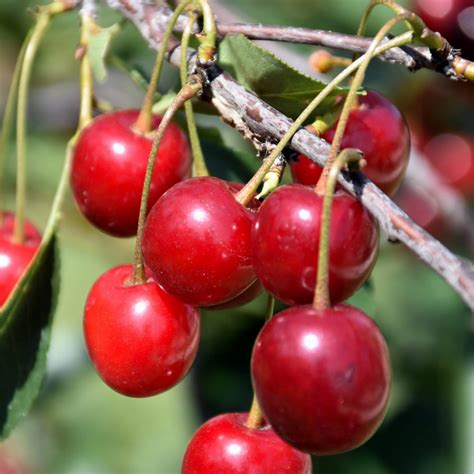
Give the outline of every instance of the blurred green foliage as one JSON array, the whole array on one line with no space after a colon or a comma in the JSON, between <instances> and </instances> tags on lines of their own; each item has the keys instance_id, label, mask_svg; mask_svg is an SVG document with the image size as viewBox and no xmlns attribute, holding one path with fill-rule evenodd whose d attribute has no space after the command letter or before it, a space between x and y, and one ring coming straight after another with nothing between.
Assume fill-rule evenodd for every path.
<instances>
[{"instance_id":1,"label":"blurred green foliage","mask_svg":"<svg viewBox=\"0 0 474 474\"><path fill-rule=\"evenodd\" d=\"M79 474L140 473L178 474L185 445L203 419L224 411L247 411L251 400L251 387L248 367L253 340L262 324L265 305L265 296L235 311L202 312L202 345L194 368L186 381L166 394L146 400L129 399L115 394L100 381L87 359L82 336L82 309L88 290L97 277L109 267L132 260L133 240L110 239L87 224L68 198L59 236L62 286L53 329L47 381L33 409L0 450L0 457L6 453L25 466L24 472ZM346 455L315 459L315 472L367 474L398 473L418 474L473 473L474 378L472 316L449 286L402 247L384 245L369 285L351 299L375 318L388 340L394 369L393 390L387 418L378 433L363 447ZM78 40L77 18L72 13L53 21L35 67L30 118L28 215L40 226L44 225L61 166L66 142L74 129L77 112L78 65L73 56ZM335 0L329 3L306 0L242 1L238 5L241 14L256 22L287 24L354 32L366 0ZM231 180L248 178L256 166L251 147L215 117L199 116L205 152L212 172ZM26 13L31 1L1 0L0 5L0 105L4 101L16 54L32 19ZM395 98L409 113L410 101L407 95L432 79L430 72L412 76L397 66L374 64L369 71L368 84ZM112 52L149 72L154 56L130 25L113 39ZM141 92L115 70L108 84L99 91L115 104L139 105ZM12 208L14 191L14 148L12 143L8 164L8 205ZM177 72L167 67L160 89L164 92L177 85ZM382 6L370 23L371 29L389 16ZM101 23L111 25L118 17L104 9ZM468 252L462 243L446 238L458 252ZM455 122L466 123L468 111L462 109ZM312 48L300 47L294 53L308 54Z\"/></svg>"}]
</instances>

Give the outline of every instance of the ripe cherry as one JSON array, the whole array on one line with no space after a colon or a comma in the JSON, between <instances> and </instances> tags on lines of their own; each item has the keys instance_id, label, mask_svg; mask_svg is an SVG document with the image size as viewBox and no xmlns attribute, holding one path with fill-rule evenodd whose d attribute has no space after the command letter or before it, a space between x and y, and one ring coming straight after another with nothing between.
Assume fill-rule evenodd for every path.
<instances>
[{"instance_id":1,"label":"ripe cherry","mask_svg":"<svg viewBox=\"0 0 474 474\"><path fill-rule=\"evenodd\" d=\"M252 301L259 296L263 292L263 288L259 280L256 280L253 284L245 290L241 294L226 302L217 305L209 306L204 307L203 309L210 310L221 310L234 308L242 306Z\"/></svg>"},{"instance_id":2,"label":"ripe cherry","mask_svg":"<svg viewBox=\"0 0 474 474\"><path fill-rule=\"evenodd\" d=\"M174 186L160 198L151 211L146 222L142 243L144 261L155 279L165 290L189 304L197 306L207 306L221 304L239 295L255 281L256 277L251 263L250 246L251 229L254 219L254 213L242 206L234 197L235 187L219 179L210 177L188 179Z\"/></svg>"},{"instance_id":3,"label":"ripe cherry","mask_svg":"<svg viewBox=\"0 0 474 474\"><path fill-rule=\"evenodd\" d=\"M0 238L7 239L5 240L11 241L13 237L15 224L15 214L11 212L7 211L3 211L2 215L2 219L0 225ZM24 245L39 246L42 237L39 231L31 221L25 219L24 224Z\"/></svg>"},{"instance_id":4,"label":"ripe cherry","mask_svg":"<svg viewBox=\"0 0 474 474\"><path fill-rule=\"evenodd\" d=\"M30 221L25 221L24 226L24 242L20 244L12 242L15 220L15 215L10 212L3 212L0 227L0 306L3 305L30 263L34 256L41 242L41 235L34 225Z\"/></svg>"},{"instance_id":5,"label":"ripe cherry","mask_svg":"<svg viewBox=\"0 0 474 474\"><path fill-rule=\"evenodd\" d=\"M323 196L315 193L311 188L297 184L293 184L280 187L269 196L258 211L252 233L252 254L255 271L263 286L275 297L288 304L301 304L310 303L313 298L318 260L320 227ZM331 302L335 304L348 298L361 286L368 277L375 262L378 246L378 231L373 219L359 202L340 189L335 193L332 209L329 268L329 287Z\"/></svg>"},{"instance_id":6,"label":"ripe cherry","mask_svg":"<svg viewBox=\"0 0 474 474\"><path fill-rule=\"evenodd\" d=\"M139 110L123 110L105 114L98 117L82 131L75 148L72 166L71 185L76 202L84 216L94 225L108 234L120 237L132 236L136 234L141 197L147 162L152 146L152 139L134 130L133 126L139 114ZM191 154L187 138L177 125L169 124L159 148L150 190L149 209L163 193L174 184L190 176L191 166ZM159 125L161 118L155 115L152 125L154 129Z\"/></svg>"},{"instance_id":7,"label":"ripe cherry","mask_svg":"<svg viewBox=\"0 0 474 474\"><path fill-rule=\"evenodd\" d=\"M296 160L289 161L291 174L294 182L301 184L306 185L314 186L318 181L320 177L322 172L322 168L318 165L312 161L306 156L302 154L299 154Z\"/></svg>"},{"instance_id":8,"label":"ripe cherry","mask_svg":"<svg viewBox=\"0 0 474 474\"><path fill-rule=\"evenodd\" d=\"M252 356L251 367L254 389L264 415L276 433L285 441L299 450L320 455L340 453L356 448L371 437L383 419L388 400L391 379L389 353L383 337L376 325L365 313L349 305L339 305L319 311L308 305L289 308L279 313L265 325L257 339Z\"/></svg>"},{"instance_id":9,"label":"ripe cherry","mask_svg":"<svg viewBox=\"0 0 474 474\"><path fill-rule=\"evenodd\" d=\"M464 136L456 134L447 133L436 136L426 143L423 149L424 154L438 172L441 179L446 183L454 187L468 198L474 198L474 138L469 136Z\"/></svg>"},{"instance_id":10,"label":"ripe cherry","mask_svg":"<svg viewBox=\"0 0 474 474\"><path fill-rule=\"evenodd\" d=\"M152 281L135 285L129 284L133 269L131 265L124 265L110 269L97 280L90 291L86 303L84 317L84 332L86 345L91 359L98 373L105 383L121 394L133 397L144 397L158 394L176 385L186 374L194 361L198 347L200 322L198 310L185 304L168 294Z\"/></svg>"},{"instance_id":11,"label":"ripe cherry","mask_svg":"<svg viewBox=\"0 0 474 474\"><path fill-rule=\"evenodd\" d=\"M402 115L394 105L379 93L368 90L367 95L358 97L359 105L351 111L342 143L342 148L353 148L361 150L367 163L362 172L387 194L391 195L396 191L404 175L408 162L410 147L410 140L408 128ZM299 155L298 161L290 162L293 178L297 183L315 185L321 173L320 168L303 155ZM320 136L329 142L333 140L337 124Z\"/></svg>"},{"instance_id":12,"label":"ripe cherry","mask_svg":"<svg viewBox=\"0 0 474 474\"><path fill-rule=\"evenodd\" d=\"M208 421L197 431L188 445L183 461L181 474L208 474L212 473L227 474L246 474L250 473L261 474L308 474L312 473L310 456L300 452L283 442L274 432L269 425L256 429L246 427L247 413L233 413L218 416Z\"/></svg>"},{"instance_id":13,"label":"ripe cherry","mask_svg":"<svg viewBox=\"0 0 474 474\"><path fill-rule=\"evenodd\" d=\"M444 37L456 48L461 48L463 57L472 58L474 45L474 6L472 0L415 0L414 5L415 12L420 16L429 28L440 33Z\"/></svg>"},{"instance_id":14,"label":"ripe cherry","mask_svg":"<svg viewBox=\"0 0 474 474\"><path fill-rule=\"evenodd\" d=\"M34 245L28 244L16 244L4 239L0 239L0 306L3 305L30 263L38 248L38 244Z\"/></svg>"}]
</instances>

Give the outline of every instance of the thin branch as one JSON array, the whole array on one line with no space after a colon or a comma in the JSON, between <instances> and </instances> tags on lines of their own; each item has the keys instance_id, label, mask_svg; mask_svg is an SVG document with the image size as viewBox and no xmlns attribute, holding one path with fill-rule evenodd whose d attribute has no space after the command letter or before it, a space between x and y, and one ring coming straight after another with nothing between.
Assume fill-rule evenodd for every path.
<instances>
[{"instance_id":1,"label":"thin branch","mask_svg":"<svg viewBox=\"0 0 474 474\"><path fill-rule=\"evenodd\" d=\"M279 26L239 23L217 23L218 33L222 36L229 34L242 34L253 40L266 40L322 46L352 52L363 53L367 50L371 42L371 38L345 34L329 31L296 27ZM413 71L422 68L435 69L429 49L421 47L407 47L405 48L395 48L380 55L378 59L387 62L402 65Z\"/></svg>"},{"instance_id":2,"label":"thin branch","mask_svg":"<svg viewBox=\"0 0 474 474\"><path fill-rule=\"evenodd\" d=\"M346 175L340 176L339 181L346 190L360 199L363 204L376 219L390 241L403 243L446 280L449 285L458 293L469 307L474 311L474 272L471 265L467 264L416 224L378 188L360 173L351 182ZM291 120L236 82L229 74L215 70L209 85L213 103L224 121L232 125L245 136L263 142L274 142L280 139L292 124ZM165 7L159 7L136 0L107 0L109 6L121 12L133 22L147 42L153 47L157 47L169 16ZM306 155L319 165L324 166L330 147L328 143L302 128L294 136L290 144L291 148ZM175 48L170 57L170 62L179 66L179 48Z\"/></svg>"},{"instance_id":3,"label":"thin branch","mask_svg":"<svg viewBox=\"0 0 474 474\"><path fill-rule=\"evenodd\" d=\"M232 23L216 22L217 32L220 37L230 34L242 34L251 39L317 45L358 53L364 53L370 45L372 39L368 37L363 37L322 30L296 27L242 23ZM435 57L428 48L407 46L402 48L395 48L379 56L378 59L388 63L401 65L412 71L424 68L438 72L452 79L460 79L464 77L455 70L454 64L460 60L472 64L458 55L451 54L446 58ZM146 15L150 10L154 11L158 23L166 22L172 12L164 3L159 1L157 5L148 5L140 0L107 0L110 6L120 9L120 4L126 9L121 11L131 19L138 17L133 12L141 12L141 16ZM185 29L186 17L182 16L176 24L176 31L181 32ZM150 38L152 46L156 36L152 34ZM150 27L157 27L151 23Z\"/></svg>"}]
</instances>

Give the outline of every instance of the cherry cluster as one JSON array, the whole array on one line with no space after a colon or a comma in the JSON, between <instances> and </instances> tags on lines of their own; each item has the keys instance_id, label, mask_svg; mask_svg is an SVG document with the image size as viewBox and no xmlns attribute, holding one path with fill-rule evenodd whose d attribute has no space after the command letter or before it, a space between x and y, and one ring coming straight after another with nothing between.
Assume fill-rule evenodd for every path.
<instances>
[{"instance_id":1,"label":"cherry cluster","mask_svg":"<svg viewBox=\"0 0 474 474\"><path fill-rule=\"evenodd\" d=\"M378 249L378 228L361 203L341 189L333 197L329 247L329 305L322 307L314 303L323 195L307 185L316 183L320 172L305 156L291 164L295 183L275 189L263 203L243 192L244 185L208 176L190 178L192 161L188 139L173 123L166 130L153 172L141 245L145 277L137 281L133 265L122 265L108 270L92 286L85 305L84 330L87 349L96 370L105 383L124 396L144 397L158 394L176 385L190 370L198 349L200 330L199 308L218 309L242 305L263 290L291 307L270 318L257 338L250 367L259 417L231 413L214 418L201 427L190 442L183 461L183 473L242 472L249 466L259 465L263 472L309 473L312 465L309 453L321 455L345 452L365 442L381 423L388 401L391 375L388 348L376 324L359 309L342 303L365 283L375 263ZM74 149L71 182L74 198L83 215L99 229L118 238L136 234L143 184L153 138L136 127L139 110L123 110L100 115L81 131ZM389 194L394 191L402 179L408 160L409 137L405 123L397 109L379 94L372 91L361 97L350 116L343 147L360 148L365 154L367 174ZM40 237L28 225L24 250L37 247ZM10 232L12 216L6 216L2 232L5 243ZM154 116L151 125L156 128L162 118ZM324 136L331 142L333 129L328 129Z\"/></svg>"}]
</instances>

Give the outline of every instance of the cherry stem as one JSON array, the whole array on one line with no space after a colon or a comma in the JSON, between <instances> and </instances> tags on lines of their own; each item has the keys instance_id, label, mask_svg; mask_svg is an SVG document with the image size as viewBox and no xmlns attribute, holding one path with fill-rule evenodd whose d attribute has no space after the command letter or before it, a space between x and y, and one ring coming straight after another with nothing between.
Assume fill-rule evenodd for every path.
<instances>
[{"instance_id":1,"label":"cherry stem","mask_svg":"<svg viewBox=\"0 0 474 474\"><path fill-rule=\"evenodd\" d=\"M446 45L446 40L438 33L432 31L428 28L420 17L406 9L397 3L391 0L371 0L370 4L368 5L360 22L357 34L360 36L364 34L368 19L373 9L378 5L383 5L389 8L397 15L409 15L403 20L406 20L411 28L415 33L417 38L427 46L432 49L443 49Z\"/></svg>"},{"instance_id":2,"label":"cherry stem","mask_svg":"<svg viewBox=\"0 0 474 474\"><path fill-rule=\"evenodd\" d=\"M391 28L397 23L413 16L409 11L396 16L385 23L374 38L371 43L366 53L351 64L355 64L362 59L352 82L342 110L325 166L316 186L315 191L320 194L324 195L329 172L340 149L345 131L352 108L356 100L358 90L363 82L367 68L370 62L378 48L379 44Z\"/></svg>"},{"instance_id":3,"label":"cherry stem","mask_svg":"<svg viewBox=\"0 0 474 474\"><path fill-rule=\"evenodd\" d=\"M91 31L95 26L95 22L88 12L83 12L81 15L81 33L80 44L83 49L83 54L81 58L80 73L80 88L81 92L80 107L78 130L81 130L91 122L93 115L92 111L93 105L93 83L92 70L88 50Z\"/></svg>"},{"instance_id":4,"label":"cherry stem","mask_svg":"<svg viewBox=\"0 0 474 474\"><path fill-rule=\"evenodd\" d=\"M251 407L246 423L246 427L253 429L258 429L262 427L263 423L263 415L255 393L254 393ZM273 317L275 305L275 301L274 297L269 294L267 300L267 304L265 316L265 322L267 322Z\"/></svg>"},{"instance_id":5,"label":"cherry stem","mask_svg":"<svg viewBox=\"0 0 474 474\"><path fill-rule=\"evenodd\" d=\"M352 170L358 170L362 159L362 153L358 150L348 148L341 151L331 166L326 185L321 216L318 262L317 274L313 307L318 310L322 310L330 307L329 280L329 261L330 231L332 208L332 204L338 176L343 167L347 166Z\"/></svg>"},{"instance_id":6,"label":"cherry stem","mask_svg":"<svg viewBox=\"0 0 474 474\"><path fill-rule=\"evenodd\" d=\"M208 176L209 172L205 162L198 134L191 101L185 101L184 106L188 130L193 156L194 169L193 176ZM195 12L191 12L189 19L184 29L181 42L180 73L181 85L184 86L188 79L188 46L193 27L197 19L197 15Z\"/></svg>"},{"instance_id":7,"label":"cherry stem","mask_svg":"<svg viewBox=\"0 0 474 474\"><path fill-rule=\"evenodd\" d=\"M78 138L83 128L89 123L92 118L92 73L90 63L86 50L81 59L81 95L78 127L75 133L67 143L63 167L51 208L48 220L44 232L42 241L45 242L54 231L60 216L60 212L68 186L74 148ZM81 19L81 45L87 48L88 44L90 30L95 24L92 18L87 14L82 14Z\"/></svg>"},{"instance_id":8,"label":"cherry stem","mask_svg":"<svg viewBox=\"0 0 474 474\"><path fill-rule=\"evenodd\" d=\"M16 243L23 243L24 239L24 214L25 210L27 173L26 168L26 140L27 118L28 92L32 69L37 50L46 31L51 18L50 12L45 8L38 13L35 26L33 28L25 49L24 56L21 67L18 89L17 118L17 124L16 141L17 151L16 155L17 163L16 190L16 210L15 222L12 241Z\"/></svg>"},{"instance_id":9,"label":"cherry stem","mask_svg":"<svg viewBox=\"0 0 474 474\"><path fill-rule=\"evenodd\" d=\"M272 167L263 179L262 189L256 197L256 199L261 200L263 199L276 189L280 183L282 176L286 166L286 161L281 154L280 159L275 161Z\"/></svg>"},{"instance_id":10,"label":"cherry stem","mask_svg":"<svg viewBox=\"0 0 474 474\"><path fill-rule=\"evenodd\" d=\"M214 64L216 57L216 43L217 33L214 15L210 6L209 5L207 0L197 0L202 10L203 22L203 26L202 31L198 38L200 44L198 49L197 58L198 65L201 66L208 67Z\"/></svg>"},{"instance_id":11,"label":"cherry stem","mask_svg":"<svg viewBox=\"0 0 474 474\"><path fill-rule=\"evenodd\" d=\"M374 57L392 48L412 43L414 35L410 30L386 42L378 47L374 51L370 49L331 80L302 112L285 133L270 155L265 159L260 167L254 175L248 182L236 195L236 199L245 206L250 202L263 179L265 175L271 168L274 162L278 157L294 135L312 113L334 89L338 85L347 78L368 58Z\"/></svg>"},{"instance_id":12,"label":"cherry stem","mask_svg":"<svg viewBox=\"0 0 474 474\"><path fill-rule=\"evenodd\" d=\"M202 90L202 83L198 77L193 76L188 83L183 86L178 93L172 103L163 116L161 121L158 127L154 133L152 147L148 160L141 199L134 258L134 271L131 280L131 284L140 284L146 282L141 246L148 205L148 200L155 161L160 143L168 126L171 122L175 114L182 105L193 97Z\"/></svg>"},{"instance_id":13,"label":"cherry stem","mask_svg":"<svg viewBox=\"0 0 474 474\"><path fill-rule=\"evenodd\" d=\"M135 129L140 132L145 134L151 132L152 116L152 111L155 95L162 69L166 53L169 40L173 32L174 27L180 15L183 11L193 0L183 0L176 8L171 17L162 38L160 47L158 51L145 97L140 113L134 126Z\"/></svg>"},{"instance_id":14,"label":"cherry stem","mask_svg":"<svg viewBox=\"0 0 474 474\"><path fill-rule=\"evenodd\" d=\"M4 200L4 171L7 146L13 123L16 100L20 75L26 48L31 38L32 31L31 29L23 43L18 56L11 82L6 103L2 124L2 128L0 138L0 226L3 222Z\"/></svg>"}]
</instances>

